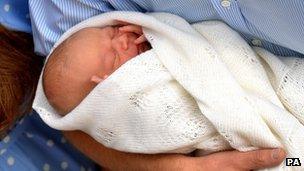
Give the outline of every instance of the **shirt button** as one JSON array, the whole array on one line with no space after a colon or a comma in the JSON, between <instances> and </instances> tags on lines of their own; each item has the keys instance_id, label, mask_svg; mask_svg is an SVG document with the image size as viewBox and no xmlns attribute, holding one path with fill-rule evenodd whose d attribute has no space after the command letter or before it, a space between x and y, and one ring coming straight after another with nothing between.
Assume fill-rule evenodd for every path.
<instances>
[{"instance_id":1,"label":"shirt button","mask_svg":"<svg viewBox=\"0 0 304 171\"><path fill-rule=\"evenodd\" d=\"M254 39L250 42L255 46L261 46L262 44L261 40L257 39Z\"/></svg>"},{"instance_id":2,"label":"shirt button","mask_svg":"<svg viewBox=\"0 0 304 171\"><path fill-rule=\"evenodd\" d=\"M221 3L222 6L226 8L230 6L231 4L230 0L222 0Z\"/></svg>"}]
</instances>

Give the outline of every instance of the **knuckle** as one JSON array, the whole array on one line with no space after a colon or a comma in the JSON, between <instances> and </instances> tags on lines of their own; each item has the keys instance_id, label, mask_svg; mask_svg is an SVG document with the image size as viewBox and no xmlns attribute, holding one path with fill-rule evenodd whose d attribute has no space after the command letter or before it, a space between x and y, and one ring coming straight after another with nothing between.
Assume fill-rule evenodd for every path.
<instances>
[{"instance_id":1,"label":"knuckle","mask_svg":"<svg viewBox=\"0 0 304 171\"><path fill-rule=\"evenodd\" d=\"M252 164L259 166L266 164L264 163L267 162L267 157L262 153L258 151L256 152L254 152L252 156L252 161L251 159Z\"/></svg>"}]
</instances>

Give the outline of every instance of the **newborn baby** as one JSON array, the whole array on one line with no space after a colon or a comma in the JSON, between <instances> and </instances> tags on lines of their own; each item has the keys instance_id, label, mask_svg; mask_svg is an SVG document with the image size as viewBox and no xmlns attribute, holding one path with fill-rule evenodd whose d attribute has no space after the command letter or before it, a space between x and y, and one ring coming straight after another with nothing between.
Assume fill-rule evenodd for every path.
<instances>
[{"instance_id":1,"label":"newborn baby","mask_svg":"<svg viewBox=\"0 0 304 171\"><path fill-rule=\"evenodd\" d=\"M132 12L113 12L94 17L77 25L64 34L55 45L55 50L51 52L39 81L33 107L48 125L59 130L82 130L104 146L122 151L148 154L163 153L189 153L195 150L200 150L199 155L203 155L223 150L234 149L241 151L247 151L262 148L276 148L281 147L285 149L289 157L304 160L304 139L303 134L304 128L303 105L304 92L303 88L304 60L297 58L286 58L282 59L260 48L249 46L245 40L228 26L218 21L200 22L191 25L181 18L172 14L162 13L145 14ZM126 21L143 26L144 32L153 49L143 53L150 47L142 34L141 27L124 23L120 26L108 27L118 20ZM291 170L282 163L276 170ZM57 114L66 115L62 117Z\"/></svg>"},{"instance_id":2,"label":"newborn baby","mask_svg":"<svg viewBox=\"0 0 304 171\"><path fill-rule=\"evenodd\" d=\"M97 84L108 77L113 72L127 61L132 58L149 49L150 47L143 34L141 26L120 22L120 25L114 26L109 26L102 28L86 28L79 31L74 34L55 49L51 56L50 56L46 65L43 77L44 90L50 104L61 114L66 114L78 105Z\"/></svg>"}]
</instances>

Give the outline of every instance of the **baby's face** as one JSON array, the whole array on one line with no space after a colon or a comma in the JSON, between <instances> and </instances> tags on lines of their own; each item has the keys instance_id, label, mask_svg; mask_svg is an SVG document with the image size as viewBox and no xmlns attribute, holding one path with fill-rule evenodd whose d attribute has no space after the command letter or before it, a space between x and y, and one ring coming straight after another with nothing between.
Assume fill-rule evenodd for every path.
<instances>
[{"instance_id":1,"label":"baby's face","mask_svg":"<svg viewBox=\"0 0 304 171\"><path fill-rule=\"evenodd\" d=\"M68 49L68 53L71 58L71 70L77 72L78 76L82 75L81 78L91 79L92 82L98 83L104 79L112 73L123 64L130 59L147 50L149 46L147 42L145 42L138 44L134 42L140 35L133 32L126 32L119 29L121 27L105 27L103 28L87 28L80 31L75 34L67 43Z\"/></svg>"},{"instance_id":2,"label":"baby's face","mask_svg":"<svg viewBox=\"0 0 304 171\"><path fill-rule=\"evenodd\" d=\"M57 47L48 60L43 77L44 90L49 101L61 114L66 113L78 105L97 84L102 81L128 60L145 51L151 46L143 39L141 27L132 25L126 25L128 26L116 27L94 28L87 28L79 31L73 35L58 47Z\"/></svg>"}]
</instances>

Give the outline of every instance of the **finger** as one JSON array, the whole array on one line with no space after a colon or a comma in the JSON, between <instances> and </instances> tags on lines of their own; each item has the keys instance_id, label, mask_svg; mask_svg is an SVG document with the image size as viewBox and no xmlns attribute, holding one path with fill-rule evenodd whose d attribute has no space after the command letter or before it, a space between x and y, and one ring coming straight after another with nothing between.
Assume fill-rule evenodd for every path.
<instances>
[{"instance_id":1,"label":"finger","mask_svg":"<svg viewBox=\"0 0 304 171\"><path fill-rule=\"evenodd\" d=\"M139 54L140 54L146 51L144 46L142 45L144 44L139 44L140 48L139 49Z\"/></svg>"},{"instance_id":2,"label":"finger","mask_svg":"<svg viewBox=\"0 0 304 171\"><path fill-rule=\"evenodd\" d=\"M142 30L141 27L133 25L129 25L121 27L118 29L123 32L133 32L137 34L142 34Z\"/></svg>"},{"instance_id":3,"label":"finger","mask_svg":"<svg viewBox=\"0 0 304 171\"><path fill-rule=\"evenodd\" d=\"M143 34L142 29L140 26L132 25L126 25L128 26L123 26L119 28L120 31L125 32L133 32L137 34L142 35Z\"/></svg>"},{"instance_id":4,"label":"finger","mask_svg":"<svg viewBox=\"0 0 304 171\"><path fill-rule=\"evenodd\" d=\"M103 79L96 75L95 75L91 77L91 81L97 84L98 84L103 81Z\"/></svg>"},{"instance_id":5,"label":"finger","mask_svg":"<svg viewBox=\"0 0 304 171\"><path fill-rule=\"evenodd\" d=\"M286 153L281 149L265 149L263 150L258 150L247 152L235 152L234 155L233 159L237 159L238 160L233 160L231 161L233 165L237 168L248 170L259 169L267 168L276 166L280 164L284 159L286 155Z\"/></svg>"},{"instance_id":6,"label":"finger","mask_svg":"<svg viewBox=\"0 0 304 171\"><path fill-rule=\"evenodd\" d=\"M134 42L136 44L140 44L147 41L146 37L143 35L141 35L141 36L137 38Z\"/></svg>"},{"instance_id":7,"label":"finger","mask_svg":"<svg viewBox=\"0 0 304 171\"><path fill-rule=\"evenodd\" d=\"M130 25L130 23L123 21L119 20L115 20L115 25L123 26Z\"/></svg>"},{"instance_id":8,"label":"finger","mask_svg":"<svg viewBox=\"0 0 304 171\"><path fill-rule=\"evenodd\" d=\"M226 170L244 171L245 170L247 171L252 170L272 167L278 165L282 162L286 155L284 151L281 149L277 150L271 149L267 149L265 150L259 150L247 152L231 151L220 152L205 156L201 157L197 157L197 159L196 163L201 166L202 170L208 170L212 171L219 170L223 168Z\"/></svg>"}]
</instances>

